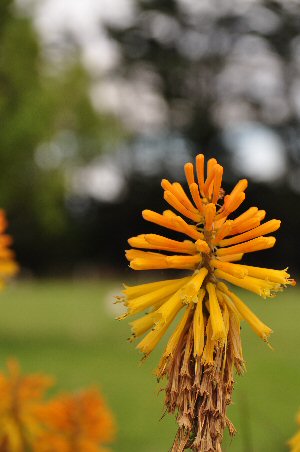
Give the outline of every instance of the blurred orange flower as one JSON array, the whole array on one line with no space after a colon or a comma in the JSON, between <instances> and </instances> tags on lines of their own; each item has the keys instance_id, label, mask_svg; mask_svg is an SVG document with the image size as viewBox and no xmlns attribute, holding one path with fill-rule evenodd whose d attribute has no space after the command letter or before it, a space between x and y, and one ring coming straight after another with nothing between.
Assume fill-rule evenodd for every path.
<instances>
[{"instance_id":1,"label":"blurred orange flower","mask_svg":"<svg viewBox=\"0 0 300 452\"><path fill-rule=\"evenodd\" d=\"M29 449L32 443L41 430L40 423L37 417L36 412L37 407L42 401L45 391L53 384L53 380L47 376L38 374L25 376L21 375L18 363L14 360L10 360L7 365L8 369L8 374L0 373L0 449L9 452L22 452Z\"/></svg>"},{"instance_id":2,"label":"blurred orange flower","mask_svg":"<svg viewBox=\"0 0 300 452\"><path fill-rule=\"evenodd\" d=\"M6 216L4 211L0 209L0 289L5 285L5 281L16 274L19 269L18 265L15 261L15 256L14 252L10 248L13 241L10 235L5 234L7 227L7 223Z\"/></svg>"},{"instance_id":3,"label":"blurred orange flower","mask_svg":"<svg viewBox=\"0 0 300 452\"><path fill-rule=\"evenodd\" d=\"M109 450L103 446L103 443L111 442L114 438L115 434L115 424L113 416L97 389L90 389L74 395L62 395L40 408L39 412L39 416L45 428L44 432L40 437L37 442L34 449L35 452L102 452Z\"/></svg>"}]
</instances>

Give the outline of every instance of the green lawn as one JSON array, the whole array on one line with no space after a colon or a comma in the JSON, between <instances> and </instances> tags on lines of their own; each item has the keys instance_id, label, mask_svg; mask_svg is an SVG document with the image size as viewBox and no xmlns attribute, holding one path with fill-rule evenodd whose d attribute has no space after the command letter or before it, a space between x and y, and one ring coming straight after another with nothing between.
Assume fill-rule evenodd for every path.
<instances>
[{"instance_id":1,"label":"green lawn","mask_svg":"<svg viewBox=\"0 0 300 452\"><path fill-rule=\"evenodd\" d=\"M99 385L116 416L118 425L118 436L113 448L114 452L167 452L176 430L173 419L167 416L161 421L163 394L158 395L156 382L152 372L158 360L158 352L140 367L138 352L125 339L130 335L127 321L115 322L110 300L118 291L119 282L105 281L101 282L77 281L52 281L19 283L3 292L1 296L0 335L0 356L2 369L7 358L13 356L19 360L25 372L45 372L57 377L56 391L72 390L94 385ZM253 309L274 331L271 341L275 351L271 351L245 324L242 331L245 357L248 371L244 377L238 377L234 394L234 404L228 412L239 432L234 440L225 439L223 451L243 452L287 451L285 444L296 428L294 419L300 404L300 314L299 289L290 288L276 299L265 301L254 295L245 294L243 298Z\"/></svg>"}]
</instances>

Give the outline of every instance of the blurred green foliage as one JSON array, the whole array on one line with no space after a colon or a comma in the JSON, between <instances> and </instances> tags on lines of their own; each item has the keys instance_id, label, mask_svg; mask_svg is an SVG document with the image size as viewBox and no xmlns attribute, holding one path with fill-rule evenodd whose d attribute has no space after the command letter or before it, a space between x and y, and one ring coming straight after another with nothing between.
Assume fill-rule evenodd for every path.
<instances>
[{"instance_id":1,"label":"blurred green foliage","mask_svg":"<svg viewBox=\"0 0 300 452\"><path fill-rule=\"evenodd\" d=\"M51 249L51 241L64 237L70 227L67 210L65 206L65 169L88 161L114 143L122 134L120 124L111 117L97 113L91 102L89 94L90 82L88 73L80 63L78 52L74 51L72 57L66 62L56 64L46 59L42 51L41 44L29 18L22 16L15 6L13 0L5 0L0 3L0 166L1 170L0 185L0 206L8 211L9 218L13 220L13 230L21 259L30 247L30 243L47 240L47 247ZM73 141L68 147L64 142Z\"/></svg>"}]
</instances>

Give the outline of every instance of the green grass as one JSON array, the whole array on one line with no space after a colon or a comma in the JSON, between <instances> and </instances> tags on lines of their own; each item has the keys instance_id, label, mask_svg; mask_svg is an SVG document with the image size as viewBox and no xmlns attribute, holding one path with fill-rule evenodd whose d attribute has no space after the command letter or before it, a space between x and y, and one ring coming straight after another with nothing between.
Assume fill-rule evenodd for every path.
<instances>
[{"instance_id":1,"label":"green grass","mask_svg":"<svg viewBox=\"0 0 300 452\"><path fill-rule=\"evenodd\" d=\"M19 283L2 293L0 313L0 360L2 369L8 357L14 356L20 361L24 372L44 372L54 376L58 380L54 392L74 390L97 384L102 390L117 419L118 427L118 436L113 448L114 452L168 452L176 427L172 417L166 416L161 421L163 394L158 394L158 389L152 372L159 359L159 350L144 365L140 366L138 353L126 340L129 334L127 321L115 322L110 301L114 293L118 293L119 282L76 282L46 281ZM295 414L300 405L300 368L299 349L300 345L299 324L300 315L299 290L290 288L276 299L265 301L256 296L246 295L242 298L275 332L271 340L275 351L271 351L245 324L242 331L244 352L247 365L247 374L237 378L234 394L234 403L229 410L229 415L239 432L233 441L225 437L224 451L245 452L285 451L287 439L295 432Z\"/></svg>"}]
</instances>

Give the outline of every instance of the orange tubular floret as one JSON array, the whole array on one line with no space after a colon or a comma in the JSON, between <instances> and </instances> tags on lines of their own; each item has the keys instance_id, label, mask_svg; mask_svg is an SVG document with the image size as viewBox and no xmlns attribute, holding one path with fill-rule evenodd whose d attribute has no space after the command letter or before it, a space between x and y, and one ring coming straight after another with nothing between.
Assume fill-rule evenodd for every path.
<instances>
[{"instance_id":1,"label":"orange tubular floret","mask_svg":"<svg viewBox=\"0 0 300 452\"><path fill-rule=\"evenodd\" d=\"M199 189L197 184L196 183L192 183L189 187L193 200L197 208L200 212L203 212L203 206L201 198L199 194Z\"/></svg>"},{"instance_id":2,"label":"orange tubular floret","mask_svg":"<svg viewBox=\"0 0 300 452\"><path fill-rule=\"evenodd\" d=\"M199 222L202 218L200 214L197 214L190 211L184 206L180 203L178 199L169 191L165 191L164 194L164 199L174 208L183 215L187 217L196 222Z\"/></svg>"},{"instance_id":3,"label":"orange tubular floret","mask_svg":"<svg viewBox=\"0 0 300 452\"><path fill-rule=\"evenodd\" d=\"M208 254L211 252L209 251L211 251L209 246L205 240L197 240L195 244L198 251L201 252Z\"/></svg>"},{"instance_id":4,"label":"orange tubular floret","mask_svg":"<svg viewBox=\"0 0 300 452\"><path fill-rule=\"evenodd\" d=\"M131 249L125 251L125 255L127 259L127 260L132 261L133 259L142 258L154 260L157 259L165 258L166 256L159 253L143 251L141 250Z\"/></svg>"},{"instance_id":5,"label":"orange tubular floret","mask_svg":"<svg viewBox=\"0 0 300 452\"><path fill-rule=\"evenodd\" d=\"M223 256L233 254L254 252L273 247L276 241L275 237L259 237L249 241L236 245L226 248L222 248L217 250L217 256Z\"/></svg>"},{"instance_id":6,"label":"orange tubular floret","mask_svg":"<svg viewBox=\"0 0 300 452\"><path fill-rule=\"evenodd\" d=\"M198 231L192 226L188 224L184 221L184 219L179 216L175 216L177 217L173 220L175 224L177 224L180 231L184 233L195 240L203 239L204 238L203 233L202 233Z\"/></svg>"},{"instance_id":7,"label":"orange tubular floret","mask_svg":"<svg viewBox=\"0 0 300 452\"><path fill-rule=\"evenodd\" d=\"M233 226L237 226L238 224L242 223L251 218L258 212L258 208L256 207L252 207L250 208L242 214L233 220Z\"/></svg>"},{"instance_id":8,"label":"orange tubular floret","mask_svg":"<svg viewBox=\"0 0 300 452\"><path fill-rule=\"evenodd\" d=\"M162 215L156 212L147 209L142 211L142 215L145 220L163 227L180 232L182 232L179 226L172 222L170 218L169 219L166 215Z\"/></svg>"},{"instance_id":9,"label":"orange tubular floret","mask_svg":"<svg viewBox=\"0 0 300 452\"><path fill-rule=\"evenodd\" d=\"M222 183L223 172L223 168L221 165L217 165L217 167L215 171L215 178L213 190L213 196L212 201L215 205L217 203L220 195L220 190Z\"/></svg>"},{"instance_id":10,"label":"orange tubular floret","mask_svg":"<svg viewBox=\"0 0 300 452\"><path fill-rule=\"evenodd\" d=\"M229 235L234 235L242 233L253 229L259 226L260 225L260 221L258 218L254 217L253 217L242 223L241 223L236 226L232 225L232 228Z\"/></svg>"},{"instance_id":11,"label":"orange tubular floret","mask_svg":"<svg viewBox=\"0 0 300 452\"><path fill-rule=\"evenodd\" d=\"M242 179L237 183L231 192L230 195L232 197L236 196L238 193L243 192L245 191L248 186L248 182L247 179Z\"/></svg>"},{"instance_id":12,"label":"orange tubular floret","mask_svg":"<svg viewBox=\"0 0 300 452\"><path fill-rule=\"evenodd\" d=\"M162 215L150 210L144 210L142 213L143 218L147 221L149 221L153 223L167 228L184 234L194 239L194 240L203 239L203 234L197 231L195 227L188 224L179 216L178 216L172 212L172 215L165 213L170 211L165 211L163 216Z\"/></svg>"},{"instance_id":13,"label":"orange tubular floret","mask_svg":"<svg viewBox=\"0 0 300 452\"><path fill-rule=\"evenodd\" d=\"M227 273L238 278L243 278L248 275L248 270L242 265L234 264L226 262L219 261L218 259L212 259L210 262L211 265L216 268L222 270Z\"/></svg>"},{"instance_id":14,"label":"orange tubular floret","mask_svg":"<svg viewBox=\"0 0 300 452\"><path fill-rule=\"evenodd\" d=\"M166 260L168 264L168 268L183 269L194 269L201 261L201 257L198 253L197 255L191 256L176 256L178 255L171 256L167 256Z\"/></svg>"},{"instance_id":15,"label":"orange tubular floret","mask_svg":"<svg viewBox=\"0 0 300 452\"><path fill-rule=\"evenodd\" d=\"M182 187L179 183L175 183L171 184L166 178L161 181L161 185L164 190L167 191L171 192L178 201L180 203L187 209L197 214L198 212L192 204L188 198L185 192Z\"/></svg>"},{"instance_id":16,"label":"orange tubular floret","mask_svg":"<svg viewBox=\"0 0 300 452\"><path fill-rule=\"evenodd\" d=\"M202 154L200 154L196 156L196 166L198 182L201 194L204 195L204 155Z\"/></svg>"},{"instance_id":17,"label":"orange tubular floret","mask_svg":"<svg viewBox=\"0 0 300 452\"><path fill-rule=\"evenodd\" d=\"M131 246L135 248L140 248L157 249L169 251L179 252L189 254L195 254L197 251L194 243L190 241L186 241L182 242L170 239L160 235L152 234L144 234L136 237L131 237L128 241Z\"/></svg>"},{"instance_id":18,"label":"orange tubular floret","mask_svg":"<svg viewBox=\"0 0 300 452\"><path fill-rule=\"evenodd\" d=\"M189 162L184 165L184 169L186 177L188 184L189 185L190 185L195 182L194 173L194 169L193 164Z\"/></svg>"},{"instance_id":19,"label":"orange tubular floret","mask_svg":"<svg viewBox=\"0 0 300 452\"><path fill-rule=\"evenodd\" d=\"M150 255L146 257L138 257L133 259L130 263L130 267L135 270L140 270L163 269L171 268L180 269L189 269L194 270L195 266L199 264L201 260L201 255L189 256L176 256L178 255L170 256L161 255L155 256L150 256ZM135 249L131 251L136 251Z\"/></svg>"},{"instance_id":20,"label":"orange tubular floret","mask_svg":"<svg viewBox=\"0 0 300 452\"><path fill-rule=\"evenodd\" d=\"M214 244L218 244L223 238L230 234L232 227L233 220L227 220L218 230L216 235L213 241Z\"/></svg>"},{"instance_id":21,"label":"orange tubular floret","mask_svg":"<svg viewBox=\"0 0 300 452\"><path fill-rule=\"evenodd\" d=\"M214 159L209 159L207 165L207 177L204 186L204 193L206 197L209 197L210 195L210 188L214 180L215 176L215 171L217 163L218 162Z\"/></svg>"},{"instance_id":22,"label":"orange tubular floret","mask_svg":"<svg viewBox=\"0 0 300 452\"><path fill-rule=\"evenodd\" d=\"M230 194L225 197L224 204L224 211L218 215L217 215L216 219L219 220L225 217L227 217L233 212L238 209L238 208L242 203L245 199L245 192L241 192L239 193L233 197L232 198Z\"/></svg>"},{"instance_id":23,"label":"orange tubular floret","mask_svg":"<svg viewBox=\"0 0 300 452\"><path fill-rule=\"evenodd\" d=\"M207 205L205 209L205 225L207 230L211 232L212 228L216 213L216 208L215 204L211 203Z\"/></svg>"},{"instance_id":24,"label":"orange tubular floret","mask_svg":"<svg viewBox=\"0 0 300 452\"><path fill-rule=\"evenodd\" d=\"M175 189L180 193L181 197L181 203L189 210L195 213L198 213L198 211L194 206L188 197L180 183L176 182L175 182L172 184Z\"/></svg>"},{"instance_id":25,"label":"orange tubular floret","mask_svg":"<svg viewBox=\"0 0 300 452\"><path fill-rule=\"evenodd\" d=\"M244 253L239 253L237 254L233 254L221 256L218 256L218 260L222 261L223 262L231 262L240 261L243 257Z\"/></svg>"},{"instance_id":26,"label":"orange tubular floret","mask_svg":"<svg viewBox=\"0 0 300 452\"><path fill-rule=\"evenodd\" d=\"M271 233L279 229L281 222L280 220L274 220L276 219L266 222L266 223L248 231L242 234L220 241L219 246L223 247L226 246L237 244L243 242Z\"/></svg>"}]
</instances>

